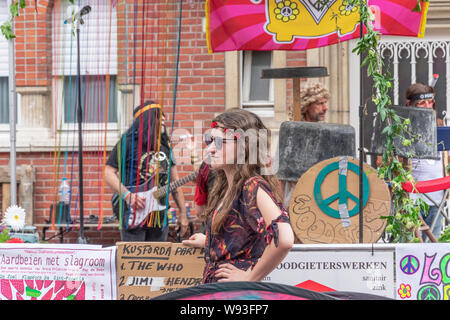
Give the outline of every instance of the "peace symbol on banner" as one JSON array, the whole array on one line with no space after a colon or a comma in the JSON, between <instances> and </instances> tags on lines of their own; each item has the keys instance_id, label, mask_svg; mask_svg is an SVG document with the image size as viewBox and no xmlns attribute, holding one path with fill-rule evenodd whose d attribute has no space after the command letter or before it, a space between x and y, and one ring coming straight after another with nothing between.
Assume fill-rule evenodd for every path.
<instances>
[{"instance_id":1,"label":"peace symbol on banner","mask_svg":"<svg viewBox=\"0 0 450 320\"><path fill-rule=\"evenodd\" d=\"M420 266L419 259L412 255L406 255L400 262L400 268L402 272L406 274L411 275L418 271L418 270Z\"/></svg>"},{"instance_id":2,"label":"peace symbol on banner","mask_svg":"<svg viewBox=\"0 0 450 320\"><path fill-rule=\"evenodd\" d=\"M318 163L305 172L298 181L290 199L289 213L292 227L298 238L304 243L359 243L359 160L351 157L336 157ZM389 189L385 182L377 177L377 170L364 163L363 168L363 243L374 243L379 239L387 223L386 219L380 219L381 216L389 216L391 205Z\"/></svg>"}]
</instances>

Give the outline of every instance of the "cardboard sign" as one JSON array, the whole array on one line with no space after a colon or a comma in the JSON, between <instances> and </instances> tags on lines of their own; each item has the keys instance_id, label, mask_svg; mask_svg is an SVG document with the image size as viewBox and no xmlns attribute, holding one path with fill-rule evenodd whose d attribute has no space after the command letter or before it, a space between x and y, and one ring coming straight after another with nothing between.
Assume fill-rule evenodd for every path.
<instances>
[{"instance_id":1,"label":"cardboard sign","mask_svg":"<svg viewBox=\"0 0 450 320\"><path fill-rule=\"evenodd\" d=\"M192 248L183 245L179 243L161 242L119 242L117 245L117 296L119 300L145 300L182 288L200 285L205 265L204 260L204 249Z\"/></svg>"},{"instance_id":2,"label":"cardboard sign","mask_svg":"<svg viewBox=\"0 0 450 320\"><path fill-rule=\"evenodd\" d=\"M299 239L306 244L333 243L359 243L359 159L344 156L332 158L318 163L309 169L299 180L294 190L290 201L289 212L292 228ZM391 203L389 189L385 182L377 176L377 170L364 163L363 196L363 243L376 243L382 234L387 223L387 219L380 219L381 216L389 216Z\"/></svg>"}]
</instances>

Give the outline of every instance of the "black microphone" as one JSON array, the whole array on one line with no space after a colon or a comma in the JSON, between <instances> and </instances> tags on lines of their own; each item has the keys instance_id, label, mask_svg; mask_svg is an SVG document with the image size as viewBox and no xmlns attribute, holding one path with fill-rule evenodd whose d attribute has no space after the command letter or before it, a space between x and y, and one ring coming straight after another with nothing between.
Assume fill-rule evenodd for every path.
<instances>
[{"instance_id":1,"label":"black microphone","mask_svg":"<svg viewBox=\"0 0 450 320\"><path fill-rule=\"evenodd\" d=\"M81 17L88 14L91 10L91 8L88 4L81 9L81 10L74 14L73 21L80 19L81 19ZM64 24L67 24L68 22L72 22L72 17L67 19L64 22ZM83 24L82 20L80 20L81 24Z\"/></svg>"}]
</instances>

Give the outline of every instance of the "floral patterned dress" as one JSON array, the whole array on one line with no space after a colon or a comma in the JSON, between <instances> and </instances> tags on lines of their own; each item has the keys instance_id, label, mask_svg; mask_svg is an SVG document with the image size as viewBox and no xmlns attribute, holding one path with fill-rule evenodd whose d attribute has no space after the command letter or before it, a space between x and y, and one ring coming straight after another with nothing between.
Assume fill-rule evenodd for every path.
<instances>
[{"instance_id":1,"label":"floral patterned dress","mask_svg":"<svg viewBox=\"0 0 450 320\"><path fill-rule=\"evenodd\" d=\"M281 203L277 202L267 182L259 177L251 177L244 185L241 192L234 201L227 218L223 226L219 235L214 235L211 230L212 222L218 211L217 209L207 220L206 229L206 241L205 260L206 264L202 281L204 283L216 282L220 279L215 277L215 272L222 263L231 263L236 267L246 271L249 267L254 267L263 253L266 247L273 239L275 244L278 245L278 222L289 222L288 214ZM270 225L266 228L266 224L261 213L257 207L256 203L256 199L258 188L262 188L268 194L281 210L281 215L272 221Z\"/></svg>"}]
</instances>

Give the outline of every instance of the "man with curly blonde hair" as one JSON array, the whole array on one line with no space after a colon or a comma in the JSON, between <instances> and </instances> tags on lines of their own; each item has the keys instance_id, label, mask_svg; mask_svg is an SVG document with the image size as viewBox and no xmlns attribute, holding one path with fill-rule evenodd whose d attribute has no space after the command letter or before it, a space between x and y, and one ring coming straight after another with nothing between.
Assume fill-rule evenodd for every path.
<instances>
[{"instance_id":1,"label":"man with curly blonde hair","mask_svg":"<svg viewBox=\"0 0 450 320\"><path fill-rule=\"evenodd\" d=\"M305 87L301 90L300 95L301 111L302 117L302 121L316 122L325 120L326 113L328 109L327 103L330 96L328 90L324 88L322 84L318 83L307 83Z\"/></svg>"}]
</instances>

